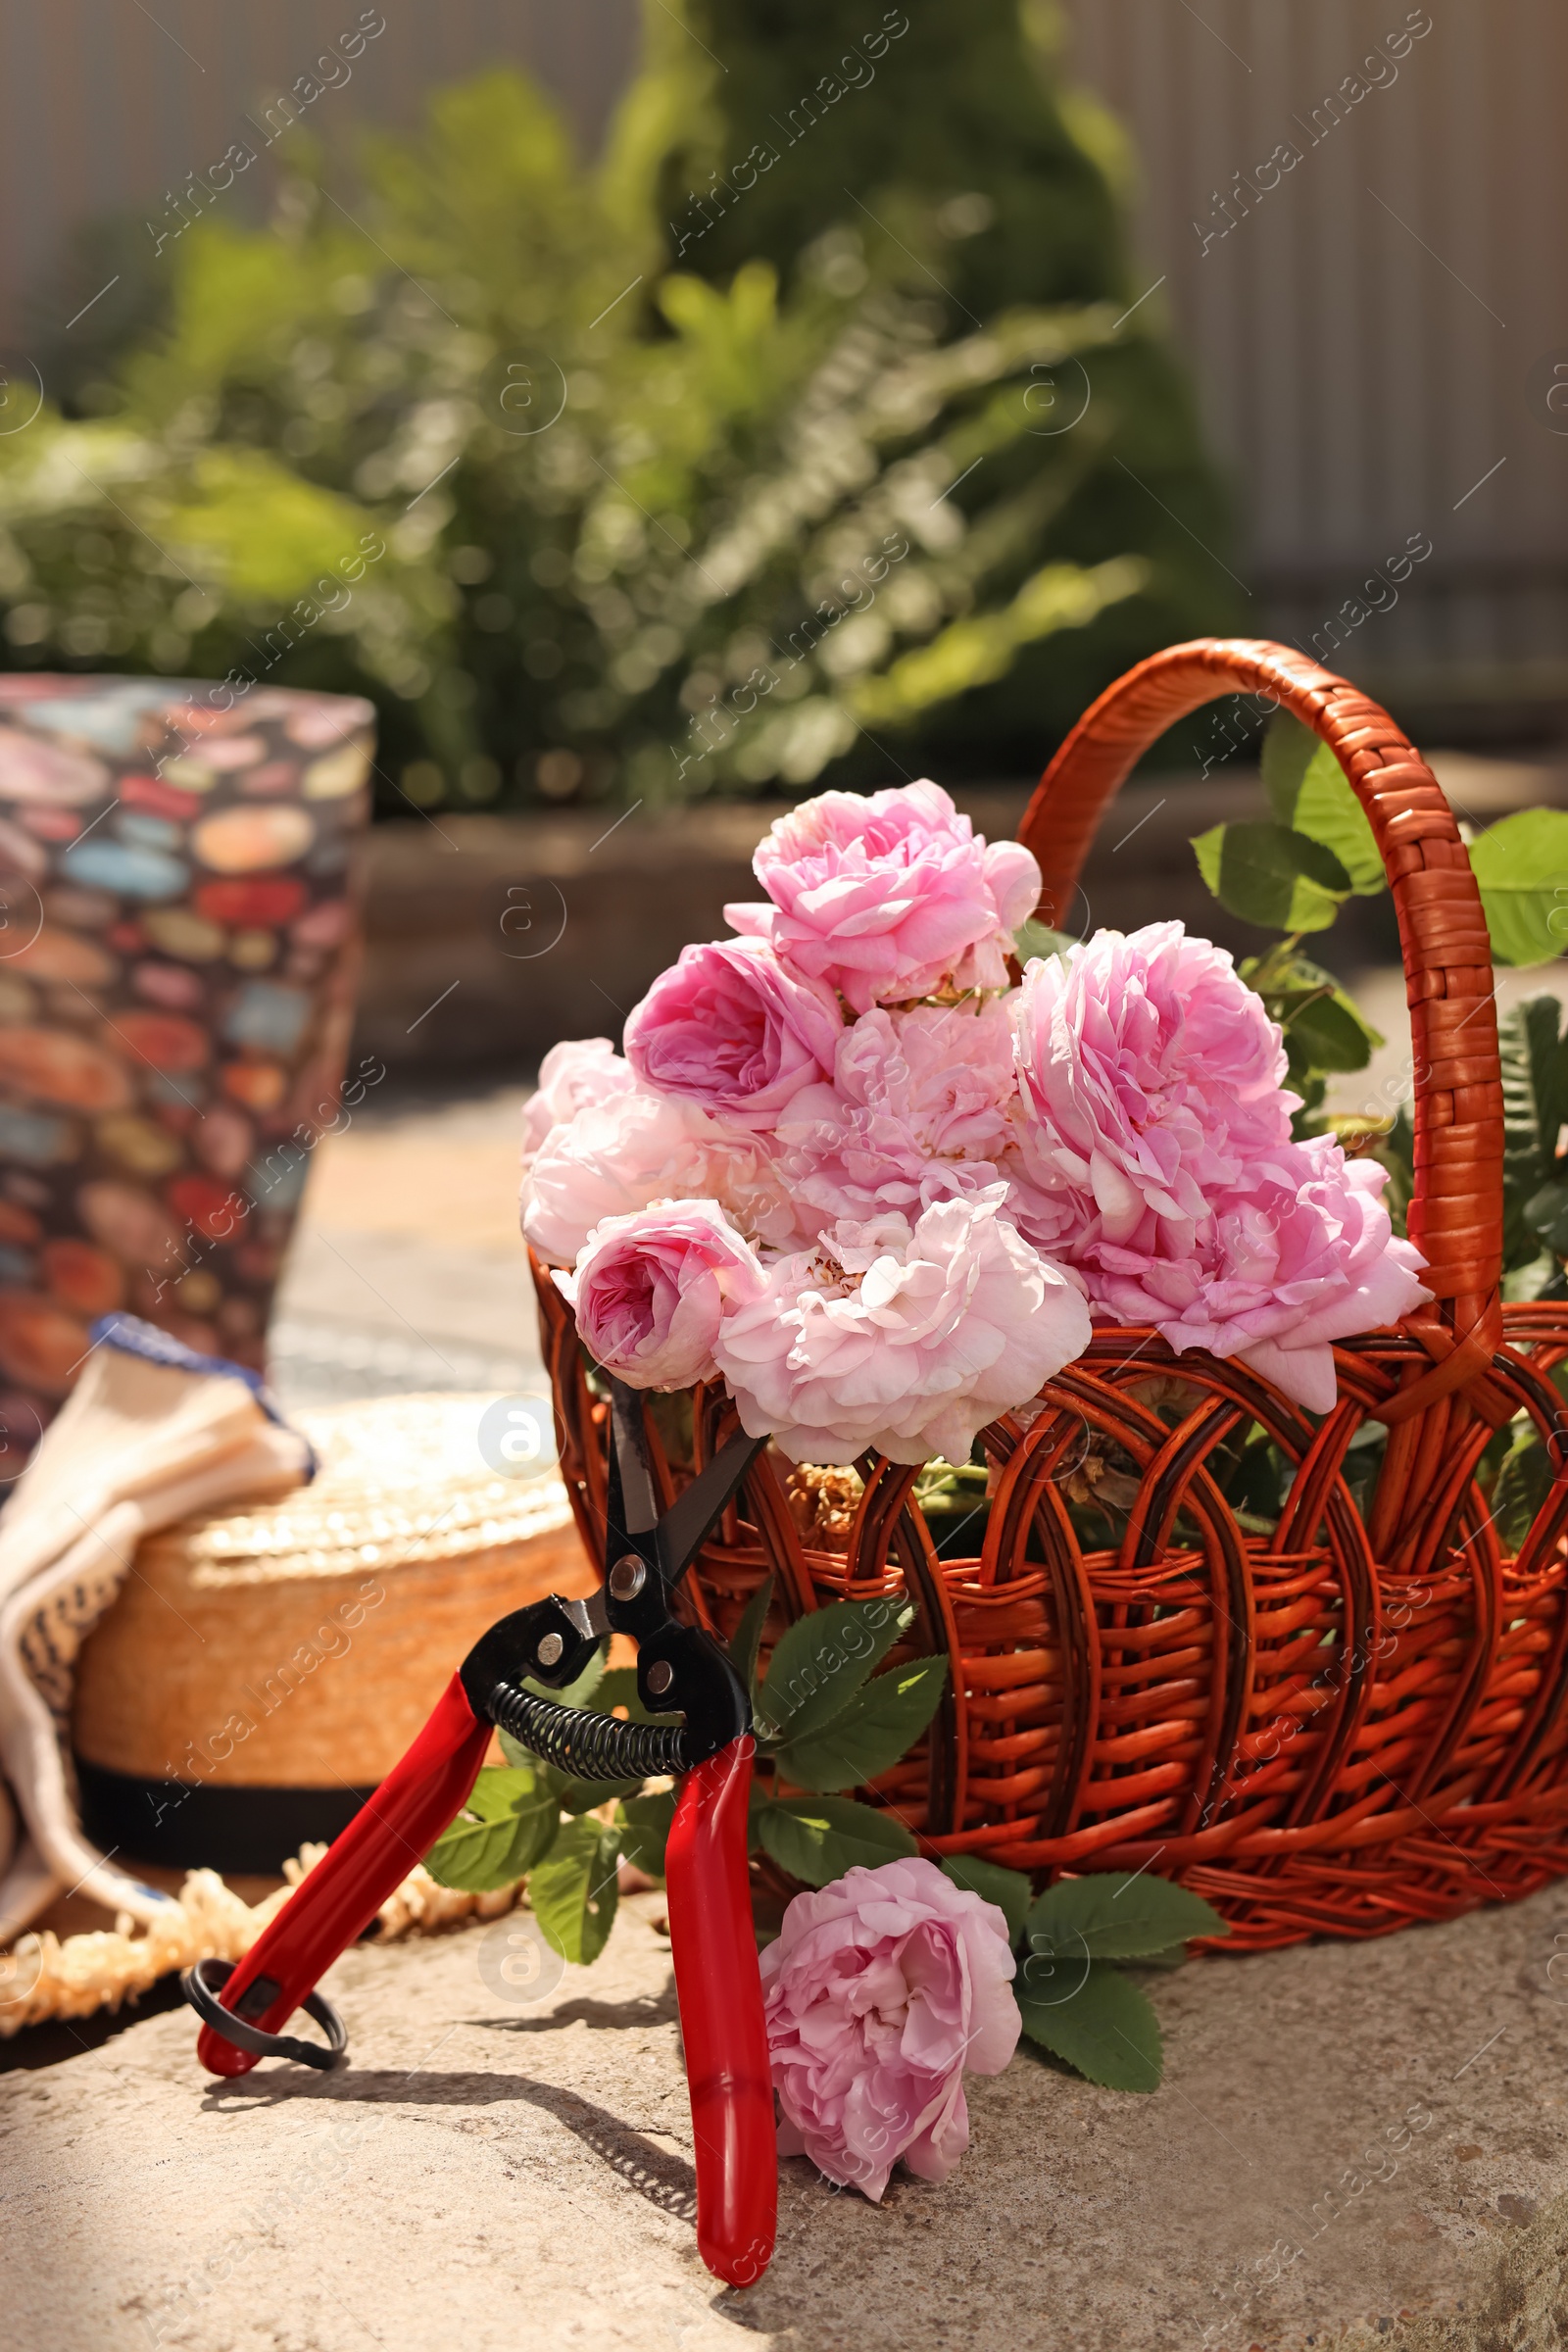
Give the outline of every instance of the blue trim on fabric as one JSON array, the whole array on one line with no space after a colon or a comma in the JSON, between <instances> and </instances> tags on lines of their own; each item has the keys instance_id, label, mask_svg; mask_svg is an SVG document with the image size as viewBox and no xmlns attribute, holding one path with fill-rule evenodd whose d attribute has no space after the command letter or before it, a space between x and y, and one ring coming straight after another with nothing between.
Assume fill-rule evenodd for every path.
<instances>
[{"instance_id":1,"label":"blue trim on fabric","mask_svg":"<svg viewBox=\"0 0 1568 2352\"><path fill-rule=\"evenodd\" d=\"M166 1889L154 1887L127 1875L127 1884L144 1899L172 1912L178 1912L181 1908L176 1898Z\"/></svg>"},{"instance_id":2,"label":"blue trim on fabric","mask_svg":"<svg viewBox=\"0 0 1568 2352\"><path fill-rule=\"evenodd\" d=\"M245 1385L268 1419L299 1440L306 1451L305 1485L314 1482L320 1463L309 1441L286 1420L261 1374L232 1360L196 1351L162 1329L141 1318L118 1311L98 1318L89 1329L93 1347L103 1344L162 1366L201 1376L235 1378Z\"/></svg>"}]
</instances>

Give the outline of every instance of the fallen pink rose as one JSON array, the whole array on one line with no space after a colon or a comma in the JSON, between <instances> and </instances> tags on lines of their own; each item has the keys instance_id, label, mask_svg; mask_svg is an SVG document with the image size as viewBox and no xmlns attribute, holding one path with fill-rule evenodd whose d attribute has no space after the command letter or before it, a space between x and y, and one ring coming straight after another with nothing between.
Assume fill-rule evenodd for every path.
<instances>
[{"instance_id":1,"label":"fallen pink rose","mask_svg":"<svg viewBox=\"0 0 1568 2352\"><path fill-rule=\"evenodd\" d=\"M1022 2025L1011 1985L1014 1963L1003 1911L956 1886L928 1859L899 1859L875 1869L856 1868L821 1889L797 1895L787 1909L778 1937L760 1955L772 2072L781 2109L780 2152L807 2154L825 2177L880 2202L896 2161L929 2181L947 2180L969 2143L963 2074L999 2074L1014 2053Z\"/></svg>"}]
</instances>

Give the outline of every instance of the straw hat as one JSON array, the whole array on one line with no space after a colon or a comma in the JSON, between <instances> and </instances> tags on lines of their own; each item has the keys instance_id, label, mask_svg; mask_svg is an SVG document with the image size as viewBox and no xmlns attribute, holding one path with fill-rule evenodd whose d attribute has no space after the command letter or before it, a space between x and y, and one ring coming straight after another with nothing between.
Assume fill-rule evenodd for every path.
<instances>
[{"instance_id":1,"label":"straw hat","mask_svg":"<svg viewBox=\"0 0 1568 2352\"><path fill-rule=\"evenodd\" d=\"M144 1861L253 1872L275 1870L306 1838L333 1837L412 1741L472 1642L495 1619L553 1591L586 1594L596 1583L558 1476L504 1476L481 1458L478 1428L494 1396L439 1395L379 1398L295 1415L321 1460L317 1481L283 1499L219 1518L191 1520L144 1540L119 1597L82 1647L76 1673L73 1737L86 1832L106 1847Z\"/></svg>"}]
</instances>

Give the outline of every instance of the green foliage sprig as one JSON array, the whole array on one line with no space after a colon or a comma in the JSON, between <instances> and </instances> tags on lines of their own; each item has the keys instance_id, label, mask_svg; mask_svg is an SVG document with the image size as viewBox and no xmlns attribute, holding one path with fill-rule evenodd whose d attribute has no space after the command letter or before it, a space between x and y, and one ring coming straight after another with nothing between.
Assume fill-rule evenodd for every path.
<instances>
[{"instance_id":1,"label":"green foliage sprig","mask_svg":"<svg viewBox=\"0 0 1568 2352\"><path fill-rule=\"evenodd\" d=\"M1036 1898L1026 1875L972 1855L944 1860L946 1875L1003 1910L1018 1960L1014 1987L1026 2037L1096 2083L1118 2089L1149 2092L1158 2087L1162 2073L1162 2045L1157 2016L1147 1995L1119 1964L1165 1969L1183 1964L1189 1939L1228 1936L1229 1927L1207 1902L1182 1886L1145 1872L1062 1878Z\"/></svg>"},{"instance_id":2,"label":"green foliage sprig","mask_svg":"<svg viewBox=\"0 0 1568 2352\"><path fill-rule=\"evenodd\" d=\"M751 1685L760 1775L751 1800L750 1846L806 1886L823 1886L857 1866L871 1868L918 1853L918 1842L894 1807L873 1805L842 1793L889 1772L928 1728L947 1685L948 1660L923 1656L883 1667L911 1627L913 1611L897 1596L835 1603L796 1621L775 1644L765 1677L757 1661L773 1587L769 1579L750 1601L731 1642L731 1656ZM978 1856L954 1856L940 1865L954 1883L1001 1908L1017 1957L1016 1995L1030 2041L1099 2083L1137 2091L1157 2087L1162 2062L1158 2022L1147 1996L1120 1968L1178 1966L1192 1937L1225 1936L1227 1926L1201 1898L1148 1873L1065 1879L1036 1898L1027 1876ZM425 1858L440 1884L487 1892L526 1880L529 1903L545 1938L569 1961L586 1965L603 1950L615 1915L620 1860L660 1879L676 1800L673 1788L577 1782L529 1756L502 1733L507 1765L483 1769L467 1804ZM634 1670L596 1665L564 1696L568 1703L650 1719L639 1706Z\"/></svg>"},{"instance_id":3,"label":"green foliage sprig","mask_svg":"<svg viewBox=\"0 0 1568 2352\"><path fill-rule=\"evenodd\" d=\"M1349 896L1380 896L1388 884L1371 826L1333 751L1283 710L1270 723L1262 749L1262 778L1272 821L1220 825L1193 841L1202 878L1229 911L1251 923L1299 935L1329 928ZM1568 947L1568 811L1539 808L1511 813L1469 838L1470 863L1479 887L1496 962L1525 968L1553 960ZM1322 1061L1319 1069L1365 1066Z\"/></svg>"},{"instance_id":4,"label":"green foliage sprig","mask_svg":"<svg viewBox=\"0 0 1568 2352\"><path fill-rule=\"evenodd\" d=\"M1263 742L1261 768L1270 820L1218 825L1192 842L1202 878L1227 910L1250 923L1287 933L1275 947L1238 967L1284 1030L1291 1087L1304 1098L1297 1132L1306 1134L1337 1123L1320 1115L1330 1078L1365 1067L1383 1041L1336 979L1299 953L1301 937L1330 928L1349 897L1378 897L1388 884L1369 821L1331 749L1283 710L1272 719ZM1534 809L1508 815L1473 836L1464 830L1497 963L1533 967L1553 959L1568 947L1568 811ZM1547 1166L1541 1124L1557 1099L1555 1001L1541 998L1503 1019L1505 1085L1511 1088L1508 1188L1513 1231L1541 1232L1525 1218L1527 1197L1556 1180L1555 1148L1559 1120L1550 1129ZM1405 1186L1409 1178L1409 1138L1395 1120L1389 1150Z\"/></svg>"},{"instance_id":5,"label":"green foliage sprig","mask_svg":"<svg viewBox=\"0 0 1568 2352\"><path fill-rule=\"evenodd\" d=\"M779 1639L764 1677L757 1658L772 1592L770 1580L754 1596L736 1630L730 1652L751 1685L761 1772L752 1799L750 1845L808 1887L825 1886L858 1865L870 1868L918 1853L917 1841L897 1811L844 1794L889 1771L928 1728L946 1687L947 1659L925 1656L883 1667L913 1622L908 1604L893 1596L836 1603L799 1620ZM1187 1939L1229 1933L1210 1905L1149 1873L1063 1880L1036 1899L1028 1877L979 1856L944 1860L945 1875L1003 1910L1017 1956L1015 1989L1027 2036L1097 2083L1142 2091L1158 2085L1162 2061L1158 2024L1151 2003L1118 1963L1168 1968L1184 1958ZM672 1788L580 1783L529 1756L502 1734L508 1765L482 1770L469 1802L425 1858L439 1883L484 1892L526 1880L530 1905L546 1939L568 1960L586 1965L604 1949L615 1913L620 1859L660 1879L676 1798ZM633 1670L596 1666L565 1695L569 1703L646 1717L638 1703Z\"/></svg>"},{"instance_id":6,"label":"green foliage sprig","mask_svg":"<svg viewBox=\"0 0 1568 2352\"><path fill-rule=\"evenodd\" d=\"M1350 896L1378 896L1387 884L1371 827L1333 752L1287 712L1278 712L1263 739L1262 777L1270 819L1215 827L1192 843L1203 879L1222 905L1245 921L1287 933L1275 946L1238 967L1283 1028L1291 1088L1303 1098L1297 1132L1360 1129L1348 1142L1374 1151L1390 1169L1389 1204L1399 1224L1413 1185L1413 1129L1407 1102L1393 1119L1336 1120L1322 1110L1331 1078L1365 1067L1382 1040L1338 982L1299 951L1302 937L1328 929ZM1503 1181L1504 1293L1513 1298L1568 1298L1568 1039L1559 999L1546 994L1515 1004L1499 1018L1505 1139ZM1509 814L1478 832L1462 827L1490 932L1494 961L1518 968L1545 964L1568 949L1568 811L1534 809ZM1492 1440L1478 1472L1505 1546L1518 1547L1555 1474L1550 1451L1533 1419L1523 1413ZM1290 1470L1279 1450L1256 1428L1237 1433L1210 1464L1245 1525L1271 1526L1284 1499ZM1344 1473L1359 1505L1368 1503L1387 1441L1369 1424L1352 1443Z\"/></svg>"},{"instance_id":7,"label":"green foliage sprig","mask_svg":"<svg viewBox=\"0 0 1568 2352\"><path fill-rule=\"evenodd\" d=\"M351 176L294 130L272 221L253 230L220 208L114 275L142 306L127 342L62 354L69 395L0 441L0 594L7 660L24 668L119 666L373 693L391 803L664 799L886 776L885 730L919 748L942 717L974 773L1038 755L1043 701L1060 726L1136 653L1229 618L1224 568L1203 554L1224 523L1184 383L1120 250L1117 195L1081 111L1059 104L1016 0L988 0L984 72L971 24L925 19L837 116L803 134L710 238L666 225L765 128L769 82L842 46L831 25L745 24L703 41L649 0L647 67L627 94L598 164L583 162L556 106L524 75L499 71L436 93L420 130L361 140ZM389 553L348 596L326 583L369 532ZM712 49L737 63L704 82Z\"/></svg>"},{"instance_id":8,"label":"green foliage sprig","mask_svg":"<svg viewBox=\"0 0 1568 2352\"><path fill-rule=\"evenodd\" d=\"M836 1792L874 1782L896 1765L928 1727L947 1684L946 1658L914 1658L877 1672L913 1618L906 1604L894 1597L836 1603L797 1621L777 1642L765 1679L757 1666L761 1630L771 1598L771 1580L752 1599L736 1632L731 1653L751 1686L760 1776L753 1795L750 1841L796 1879L823 1886L858 1863L873 1865L917 1851L916 1840L896 1813ZM526 1881L529 1900L546 1939L567 1959L585 1965L601 1952L614 1919L620 1858L660 1879L676 1797L668 1787L578 1781L532 1756L502 1732L506 1766L482 1768L468 1802L424 1859L437 1883L479 1893ZM633 1668L606 1669L601 1659L566 1692L551 1694L568 1704L654 1722L640 1704Z\"/></svg>"}]
</instances>

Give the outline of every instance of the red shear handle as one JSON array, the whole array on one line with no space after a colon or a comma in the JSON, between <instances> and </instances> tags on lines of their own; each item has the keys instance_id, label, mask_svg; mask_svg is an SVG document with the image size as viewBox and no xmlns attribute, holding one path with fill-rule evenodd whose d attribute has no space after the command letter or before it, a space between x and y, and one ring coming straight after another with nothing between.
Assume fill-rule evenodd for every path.
<instances>
[{"instance_id":1,"label":"red shear handle","mask_svg":"<svg viewBox=\"0 0 1568 2352\"><path fill-rule=\"evenodd\" d=\"M474 1783L491 1736L491 1725L474 1717L460 1679L454 1676L421 1733L257 1940L222 1987L221 2005L234 2012L257 1978L267 1978L279 1988L267 2007L250 2021L268 2032L278 2032L328 1967L366 1928L384 1902L465 1804ZM214 2074L239 2077L257 2064L257 2057L205 2026L198 2039L198 2058Z\"/></svg>"},{"instance_id":2,"label":"red shear handle","mask_svg":"<svg viewBox=\"0 0 1568 2352\"><path fill-rule=\"evenodd\" d=\"M777 2164L773 2096L748 1874L748 1815L753 1744L749 1737L732 1742L685 1775L666 1848L668 1916L695 2137L699 2249L709 2269L731 2285L744 2286L759 2280L771 2258L776 2230Z\"/></svg>"}]
</instances>

